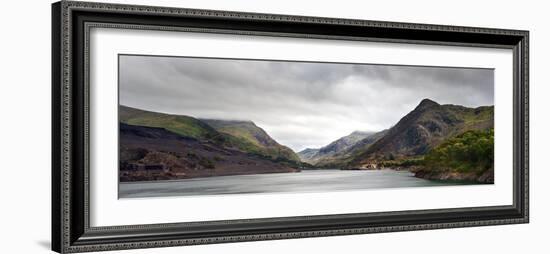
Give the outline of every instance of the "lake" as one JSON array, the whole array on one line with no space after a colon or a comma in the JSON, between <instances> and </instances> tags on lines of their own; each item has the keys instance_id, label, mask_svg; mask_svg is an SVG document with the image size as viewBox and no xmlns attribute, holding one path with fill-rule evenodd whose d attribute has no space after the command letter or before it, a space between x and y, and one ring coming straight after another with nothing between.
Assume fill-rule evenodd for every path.
<instances>
[{"instance_id":1,"label":"lake","mask_svg":"<svg viewBox=\"0 0 550 254\"><path fill-rule=\"evenodd\" d=\"M433 181L414 177L409 171L383 170L367 170L357 171L329 169L321 170L306 170L296 173L283 173L265 174L221 176L168 181L119 183L119 198L163 197L171 196L209 195L230 194L263 193L277 193L320 192L388 188L457 185L461 185L466 183Z\"/></svg>"}]
</instances>

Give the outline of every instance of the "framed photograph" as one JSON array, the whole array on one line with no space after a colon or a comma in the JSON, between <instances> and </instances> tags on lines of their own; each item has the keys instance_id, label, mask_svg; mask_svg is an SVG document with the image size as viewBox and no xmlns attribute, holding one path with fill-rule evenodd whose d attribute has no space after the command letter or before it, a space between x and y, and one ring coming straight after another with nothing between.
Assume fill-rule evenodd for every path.
<instances>
[{"instance_id":1,"label":"framed photograph","mask_svg":"<svg viewBox=\"0 0 550 254\"><path fill-rule=\"evenodd\" d=\"M52 250L64 253L355 234L525 223L529 221L528 150L528 31L265 14L112 4L62 1L52 5L52 137Z\"/></svg>"}]
</instances>

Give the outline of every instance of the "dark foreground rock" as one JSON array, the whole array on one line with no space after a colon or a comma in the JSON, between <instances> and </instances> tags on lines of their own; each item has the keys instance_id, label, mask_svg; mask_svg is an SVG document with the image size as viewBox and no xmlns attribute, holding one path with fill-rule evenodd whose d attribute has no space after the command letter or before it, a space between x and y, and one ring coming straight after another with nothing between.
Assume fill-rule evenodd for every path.
<instances>
[{"instance_id":1,"label":"dark foreground rock","mask_svg":"<svg viewBox=\"0 0 550 254\"><path fill-rule=\"evenodd\" d=\"M415 172L415 177L417 177L431 180L454 181L468 181L480 183L485 183L490 184L494 183L494 170L492 169L484 172L480 175L475 172L468 172L468 173L448 171L433 171L419 170Z\"/></svg>"},{"instance_id":2,"label":"dark foreground rock","mask_svg":"<svg viewBox=\"0 0 550 254\"><path fill-rule=\"evenodd\" d=\"M120 123L120 165L119 178L121 182L165 180L188 179L187 178L233 175L298 172L301 170L278 161L226 147L210 142L206 142L191 138L181 136L161 128L128 125Z\"/></svg>"}]
</instances>

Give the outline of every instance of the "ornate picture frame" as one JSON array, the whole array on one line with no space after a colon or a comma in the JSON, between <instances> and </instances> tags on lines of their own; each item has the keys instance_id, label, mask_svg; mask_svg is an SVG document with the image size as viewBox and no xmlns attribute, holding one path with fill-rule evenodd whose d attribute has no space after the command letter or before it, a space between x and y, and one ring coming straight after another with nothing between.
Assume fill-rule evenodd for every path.
<instances>
[{"instance_id":1,"label":"ornate picture frame","mask_svg":"<svg viewBox=\"0 0 550 254\"><path fill-rule=\"evenodd\" d=\"M527 223L529 219L529 31L359 20L233 12L115 4L62 1L52 4L52 249L57 252L66 253L174 246L311 237L464 227ZM90 224L91 203L89 157L90 110L89 91L90 68L89 63L90 45L89 36L90 28L107 28L183 32L194 32L337 40L504 49L513 50L513 113L513 138L513 205L356 213L227 220L106 226L95 227Z\"/></svg>"}]
</instances>

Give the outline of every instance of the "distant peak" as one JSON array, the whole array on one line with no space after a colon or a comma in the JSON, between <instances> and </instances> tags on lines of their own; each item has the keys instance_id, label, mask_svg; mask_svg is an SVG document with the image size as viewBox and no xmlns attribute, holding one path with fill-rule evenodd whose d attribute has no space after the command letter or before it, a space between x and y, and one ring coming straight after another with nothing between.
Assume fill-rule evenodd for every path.
<instances>
[{"instance_id":1,"label":"distant peak","mask_svg":"<svg viewBox=\"0 0 550 254\"><path fill-rule=\"evenodd\" d=\"M306 148L302 150L298 153L303 153L315 151L317 151L320 149L310 148Z\"/></svg>"},{"instance_id":2,"label":"distant peak","mask_svg":"<svg viewBox=\"0 0 550 254\"><path fill-rule=\"evenodd\" d=\"M353 131L353 132L349 134L352 135L357 136L362 135L360 136L365 135L369 135L373 133L374 132L367 131L363 131L355 130L357 131Z\"/></svg>"},{"instance_id":3,"label":"distant peak","mask_svg":"<svg viewBox=\"0 0 550 254\"><path fill-rule=\"evenodd\" d=\"M432 100L425 98L420 103L416 108L416 109L432 107L433 106L437 106L441 105Z\"/></svg>"},{"instance_id":4,"label":"distant peak","mask_svg":"<svg viewBox=\"0 0 550 254\"><path fill-rule=\"evenodd\" d=\"M204 119L199 119L201 120L209 122L217 123L234 124L248 124L255 125L255 123L253 121L249 120L234 120L218 119L202 118Z\"/></svg>"}]
</instances>

